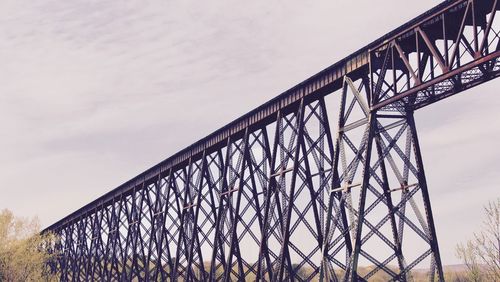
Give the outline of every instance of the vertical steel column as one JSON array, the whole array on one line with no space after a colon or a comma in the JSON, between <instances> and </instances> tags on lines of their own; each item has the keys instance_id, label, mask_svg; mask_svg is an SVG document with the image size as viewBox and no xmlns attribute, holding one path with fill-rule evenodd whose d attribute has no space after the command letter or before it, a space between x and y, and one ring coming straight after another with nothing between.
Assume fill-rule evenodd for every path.
<instances>
[{"instance_id":1,"label":"vertical steel column","mask_svg":"<svg viewBox=\"0 0 500 282\"><path fill-rule=\"evenodd\" d=\"M355 282L359 281L358 272L358 263L359 255L361 251L361 242L362 228L365 221L365 210L366 196L369 183L370 179L370 164L372 152L372 146L373 140L375 133L376 118L374 113L371 113L368 120L368 136L366 140L366 147L365 158L362 172L363 176L361 184L361 192L359 197L358 212L357 219L355 225L353 252L351 258L350 265L348 269L350 272L348 277L350 281Z\"/></svg>"},{"instance_id":2,"label":"vertical steel column","mask_svg":"<svg viewBox=\"0 0 500 282\"><path fill-rule=\"evenodd\" d=\"M222 216L225 213L223 212L224 206L224 195L222 195L219 200L219 203L215 227L214 244L212 253L210 271L210 281L216 281L217 277L217 273L216 272L219 266L217 264L217 258L218 252L221 252L220 257L222 257L221 261L222 267L224 271L228 271L225 262L223 249L225 240L223 238L224 234L222 234L221 227L223 219ZM223 160L222 165L222 172L221 187L220 191L225 193L228 189L228 185L226 179L229 163L229 159L231 155L231 138L227 138L226 145L226 154Z\"/></svg>"},{"instance_id":3,"label":"vertical steel column","mask_svg":"<svg viewBox=\"0 0 500 282\"><path fill-rule=\"evenodd\" d=\"M183 168L184 176L184 198L181 206L180 207L181 218L180 223L179 234L177 242L179 245L177 249L175 264L174 263L173 278L175 280L184 278L179 277L179 268L182 266L179 264L182 255L186 256L188 255L187 250L189 247L186 237L186 229L188 229L186 217L191 208L187 206L191 204L189 193L189 184L191 180L191 176L193 163L192 157L189 161L188 169ZM186 267L186 272L190 272L191 268L188 264ZM185 273L186 277L189 274Z\"/></svg>"},{"instance_id":4,"label":"vertical steel column","mask_svg":"<svg viewBox=\"0 0 500 282\"><path fill-rule=\"evenodd\" d=\"M270 211L271 205L270 205L273 196L276 192L277 181L274 177L270 177L267 189L266 196L266 203L264 211L263 226L261 234L261 244L259 252L259 256L257 272L256 281L266 280L265 273L269 274L268 275L268 281L272 281L273 279L272 265L269 259L268 239L270 236L269 231L271 222L270 217L271 217L270 213L275 211ZM279 135L282 121L282 114L280 110L277 114L275 135L274 137L272 154L269 147L266 151L269 155L269 162L271 171L274 171L276 166ZM262 265L265 261L265 266ZM265 267L266 269L262 269Z\"/></svg>"},{"instance_id":5,"label":"vertical steel column","mask_svg":"<svg viewBox=\"0 0 500 282\"><path fill-rule=\"evenodd\" d=\"M240 209L241 200L243 188L244 177L244 173L248 164L249 136L249 132L248 128L246 128L242 144L243 147L242 152L242 160L241 167L239 173L239 181L238 185L236 201L236 205L234 208L233 217L234 219L230 230L229 247L229 252L226 264L228 268L223 279L227 282L231 280L232 267L233 261L233 256L237 255L236 256L236 262L238 266L238 272L240 276L244 273L243 268L239 246L239 241L237 236L237 232L238 224L241 219L239 215ZM231 191L227 191L227 193L231 193Z\"/></svg>"},{"instance_id":6,"label":"vertical steel column","mask_svg":"<svg viewBox=\"0 0 500 282\"><path fill-rule=\"evenodd\" d=\"M443 272L438 243L435 227L432 211L428 189L427 182L425 175L423 163L421 153L413 112L407 116L407 121L409 125L411 134L413 138L413 145L416 161L416 165L419 173L418 176L419 186L421 187L425 210L426 215L426 219L428 223L430 235L430 244L432 249L434 262L435 262L438 274L438 278L440 281L444 281L444 274Z\"/></svg>"},{"instance_id":7,"label":"vertical steel column","mask_svg":"<svg viewBox=\"0 0 500 282\"><path fill-rule=\"evenodd\" d=\"M298 164L300 149L300 141L303 135L304 127L304 100L301 100L297 116L297 120L298 130L296 146L294 152L293 158L292 180L291 178L290 191L288 197L288 201L283 201L287 203L286 204L284 210L285 214L283 232L283 239L279 259L278 267L278 271L276 281L283 281L283 275L285 267L285 258L288 258L290 254L289 253L288 244L290 237L290 224L292 209L294 203L295 193L294 195L298 170L299 166ZM288 273L293 273L293 269L290 269L291 265L288 265L287 270Z\"/></svg>"},{"instance_id":8,"label":"vertical steel column","mask_svg":"<svg viewBox=\"0 0 500 282\"><path fill-rule=\"evenodd\" d=\"M199 173L199 180L196 181L199 183L195 183L196 192L196 203L193 199L190 205L194 206L195 210L193 220L193 229L190 235L190 240L188 246L189 250L187 253L187 264L189 269L192 269L195 252L197 253L199 257L201 262L200 268L198 271L201 277L196 277L195 273L193 274L195 277L191 277L191 271L188 271L187 278L188 281L196 278L200 279L205 278L203 264L203 260L200 248L198 233L197 223L199 215L202 197L202 190L203 186L204 174L207 166L206 155L206 151L204 151L201 160L201 167ZM194 248L196 244L196 249Z\"/></svg>"}]
</instances>

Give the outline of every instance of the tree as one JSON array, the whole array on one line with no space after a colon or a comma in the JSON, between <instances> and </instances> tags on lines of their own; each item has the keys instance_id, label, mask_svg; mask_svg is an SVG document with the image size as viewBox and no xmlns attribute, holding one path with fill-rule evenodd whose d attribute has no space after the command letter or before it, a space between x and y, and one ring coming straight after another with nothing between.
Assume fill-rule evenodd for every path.
<instances>
[{"instance_id":1,"label":"tree","mask_svg":"<svg viewBox=\"0 0 500 282\"><path fill-rule=\"evenodd\" d=\"M496 201L492 201L485 207L486 219L484 222L483 230L478 233L474 233L474 237L465 244L461 244L457 246L457 256L463 260L468 270L468 279L472 281L500 281L500 197Z\"/></svg>"},{"instance_id":2,"label":"tree","mask_svg":"<svg viewBox=\"0 0 500 282\"><path fill-rule=\"evenodd\" d=\"M54 242L54 236L50 234L40 235L39 221L36 218L30 219L15 217L11 211L3 209L0 213L0 281L44 281L53 280L53 277L46 271L46 263L52 258L46 247L50 242Z\"/></svg>"}]
</instances>

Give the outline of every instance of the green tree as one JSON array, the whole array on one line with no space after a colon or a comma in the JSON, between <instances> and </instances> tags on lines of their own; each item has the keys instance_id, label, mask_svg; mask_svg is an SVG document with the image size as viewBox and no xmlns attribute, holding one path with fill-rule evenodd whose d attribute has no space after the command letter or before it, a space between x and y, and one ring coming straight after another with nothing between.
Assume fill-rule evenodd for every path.
<instances>
[{"instance_id":1,"label":"green tree","mask_svg":"<svg viewBox=\"0 0 500 282\"><path fill-rule=\"evenodd\" d=\"M479 233L475 233L472 239L465 244L459 244L457 247L457 256L463 260L467 268L468 279L471 281L500 281L500 197L496 200L489 203L485 208L486 218L483 224L483 228Z\"/></svg>"},{"instance_id":2,"label":"green tree","mask_svg":"<svg viewBox=\"0 0 500 282\"><path fill-rule=\"evenodd\" d=\"M0 213L0 281L43 281L54 280L52 276L46 271L46 264L52 256L47 252L46 246L55 240L54 236L50 234L40 235L40 227L39 222L36 218L30 219L15 217L11 211L3 209Z\"/></svg>"}]
</instances>

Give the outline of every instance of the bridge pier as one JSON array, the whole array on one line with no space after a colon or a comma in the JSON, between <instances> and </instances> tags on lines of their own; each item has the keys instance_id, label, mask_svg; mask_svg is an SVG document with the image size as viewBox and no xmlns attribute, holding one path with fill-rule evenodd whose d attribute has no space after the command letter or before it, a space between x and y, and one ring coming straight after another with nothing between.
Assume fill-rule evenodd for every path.
<instances>
[{"instance_id":1,"label":"bridge pier","mask_svg":"<svg viewBox=\"0 0 500 282\"><path fill-rule=\"evenodd\" d=\"M371 111L369 103L371 93L368 78L361 78L354 83L349 77L345 77L341 104L334 168L339 178L332 190L330 205L330 219L333 223L326 237L331 239L324 256L336 258L343 250L346 255L345 269L337 263L337 271L334 266L327 270L323 270L325 277L336 277L340 281L345 280L358 281L360 276L367 280L378 271L385 272L392 280L409 280L412 275L410 270L425 259L429 261L430 276L433 281L435 274L440 282L444 279L436 234L414 119L412 110L402 108L396 112ZM419 248L410 255L406 247L405 237L411 237L412 244L418 244ZM375 265L372 270L359 274L360 260L364 261L361 265ZM348 213L349 221L338 220ZM346 240L350 240L352 247L347 247Z\"/></svg>"}]
</instances>

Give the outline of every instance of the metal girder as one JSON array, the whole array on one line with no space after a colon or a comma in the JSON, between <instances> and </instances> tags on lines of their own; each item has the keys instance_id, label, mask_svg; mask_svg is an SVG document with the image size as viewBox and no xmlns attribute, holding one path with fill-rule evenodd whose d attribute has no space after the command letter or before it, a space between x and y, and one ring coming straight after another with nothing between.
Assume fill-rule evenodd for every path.
<instances>
[{"instance_id":1,"label":"metal girder","mask_svg":"<svg viewBox=\"0 0 500 282\"><path fill-rule=\"evenodd\" d=\"M387 280L404 281L413 279L413 269L427 267L429 280L444 280L429 195L414 117L415 110L497 77L499 72L500 24L495 18L499 5L496 0L449 0L441 4L196 143L47 228L60 237L47 248L58 255L48 266L64 281L96 280L227 281L240 280L285 281L364 281L382 273ZM335 91L340 93L340 103L328 101Z\"/></svg>"},{"instance_id":2,"label":"metal girder","mask_svg":"<svg viewBox=\"0 0 500 282\"><path fill-rule=\"evenodd\" d=\"M403 31L370 50L370 73L372 81L378 81L374 90L377 96L372 97L375 101L370 107L374 112L381 109L396 111L407 109L415 110L463 91L497 77L500 67L497 59L500 55L500 43L498 39L498 23L495 19L496 12L500 7L497 0L470 0L466 1L454 1L439 13L430 15L424 20Z\"/></svg>"}]
</instances>

